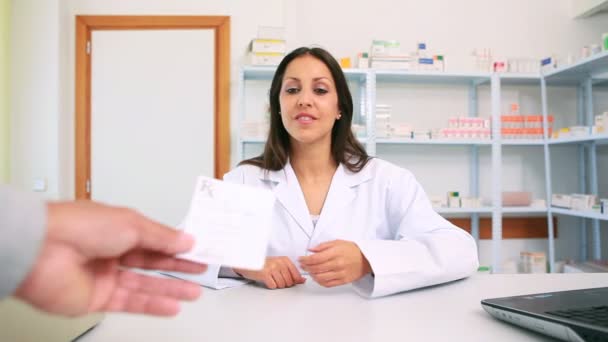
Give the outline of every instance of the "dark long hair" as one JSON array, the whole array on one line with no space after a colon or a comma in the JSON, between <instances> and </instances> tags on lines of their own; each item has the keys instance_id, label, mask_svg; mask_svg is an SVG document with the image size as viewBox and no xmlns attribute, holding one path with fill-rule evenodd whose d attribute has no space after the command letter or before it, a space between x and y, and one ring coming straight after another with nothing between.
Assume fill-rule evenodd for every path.
<instances>
[{"instance_id":1,"label":"dark long hair","mask_svg":"<svg viewBox=\"0 0 608 342\"><path fill-rule=\"evenodd\" d=\"M341 113L341 118L335 121L331 135L331 153L337 164L341 163L352 172L359 172L366 165L370 158L361 144L357 141L352 132L351 127L353 112L353 100L344 74L339 64L326 50L316 47L301 47L287 54L277 68L272 81L269 94L270 112L270 129L263 153L256 157L241 161L239 165L248 164L257 166L264 169L276 171L285 167L290 153L290 137L281 119L279 97L281 90L283 78L287 67L294 59L306 55L313 56L325 64L331 72L336 87L339 109Z\"/></svg>"}]
</instances>

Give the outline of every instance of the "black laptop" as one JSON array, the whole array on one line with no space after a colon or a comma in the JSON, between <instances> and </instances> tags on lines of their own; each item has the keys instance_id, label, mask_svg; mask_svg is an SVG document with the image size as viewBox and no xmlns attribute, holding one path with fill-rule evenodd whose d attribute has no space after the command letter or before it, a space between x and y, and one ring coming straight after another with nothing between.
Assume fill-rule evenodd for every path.
<instances>
[{"instance_id":1,"label":"black laptop","mask_svg":"<svg viewBox=\"0 0 608 342\"><path fill-rule=\"evenodd\" d=\"M483 308L494 317L522 327L566 341L608 341L608 287L534 294L481 300Z\"/></svg>"}]
</instances>

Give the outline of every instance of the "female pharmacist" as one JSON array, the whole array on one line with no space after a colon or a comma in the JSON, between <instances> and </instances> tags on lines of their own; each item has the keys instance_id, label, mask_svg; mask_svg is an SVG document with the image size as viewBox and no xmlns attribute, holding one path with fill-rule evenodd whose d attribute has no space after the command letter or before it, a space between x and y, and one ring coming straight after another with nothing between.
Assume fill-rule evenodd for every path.
<instances>
[{"instance_id":1,"label":"female pharmacist","mask_svg":"<svg viewBox=\"0 0 608 342\"><path fill-rule=\"evenodd\" d=\"M467 233L448 222L434 211L423 189L410 172L385 161L368 156L351 131L353 102L345 77L337 61L324 49L303 47L293 51L282 60L272 80L270 91L270 129L263 153L259 156L243 161L223 178L227 181L271 189L277 197L273 229L264 270L258 271L210 266L202 281L203 285L220 288L224 277L240 278L259 282L271 289L290 287L304 282L307 275L322 286L329 287L350 284L363 296L376 297L464 278L475 272L478 266L477 249L474 239Z\"/></svg>"}]
</instances>

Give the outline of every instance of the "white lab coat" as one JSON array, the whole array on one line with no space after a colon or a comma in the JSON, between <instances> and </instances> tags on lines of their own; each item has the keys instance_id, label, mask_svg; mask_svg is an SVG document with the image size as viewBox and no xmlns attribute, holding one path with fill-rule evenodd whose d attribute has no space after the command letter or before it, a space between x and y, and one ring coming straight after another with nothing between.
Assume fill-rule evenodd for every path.
<instances>
[{"instance_id":1,"label":"white lab coat","mask_svg":"<svg viewBox=\"0 0 608 342\"><path fill-rule=\"evenodd\" d=\"M410 172L385 161L374 158L359 173L353 173L340 164L333 178L318 222L314 228L302 191L293 169L289 163L280 171L266 171L251 165L239 166L224 176L225 181L265 188L273 191L277 199L275 208L271 238L267 252L268 256L288 256L298 266L297 257L312 253L307 249L324 242L338 239L354 241L370 263L374 276L368 275L353 283L355 289L364 296L376 297L464 278L475 272L478 267L476 241L465 231L456 227L435 212L421 186ZM208 271L196 280L203 285L215 288L223 288L219 265L210 265Z\"/></svg>"}]
</instances>

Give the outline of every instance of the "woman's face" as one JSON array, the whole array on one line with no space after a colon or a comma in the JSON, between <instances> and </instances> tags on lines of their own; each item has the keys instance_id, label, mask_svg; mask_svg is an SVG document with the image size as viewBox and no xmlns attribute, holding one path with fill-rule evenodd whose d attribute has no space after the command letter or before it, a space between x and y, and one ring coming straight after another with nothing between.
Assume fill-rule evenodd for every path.
<instances>
[{"instance_id":1,"label":"woman's face","mask_svg":"<svg viewBox=\"0 0 608 342\"><path fill-rule=\"evenodd\" d=\"M282 121L293 142L307 144L323 142L331 143L331 133L334 123L340 117L336 88L330 70L323 62L310 55L304 55L293 60L287 67L283 79L279 99Z\"/></svg>"}]
</instances>

